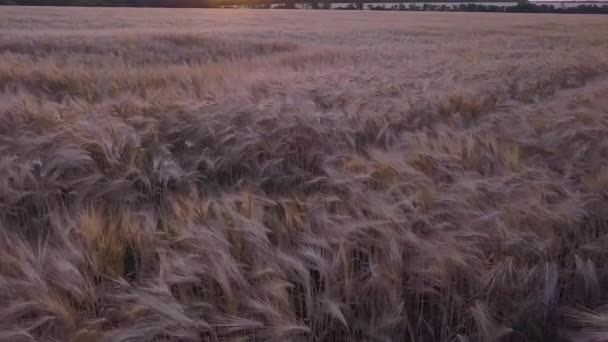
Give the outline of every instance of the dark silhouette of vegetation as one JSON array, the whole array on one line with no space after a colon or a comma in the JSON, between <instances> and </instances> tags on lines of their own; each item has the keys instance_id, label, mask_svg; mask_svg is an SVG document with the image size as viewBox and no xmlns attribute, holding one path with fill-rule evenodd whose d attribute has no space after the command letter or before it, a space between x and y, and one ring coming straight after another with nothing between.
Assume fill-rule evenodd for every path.
<instances>
[{"instance_id":1,"label":"dark silhouette of vegetation","mask_svg":"<svg viewBox=\"0 0 608 342\"><path fill-rule=\"evenodd\" d=\"M608 5L587 4L583 4L576 6L568 7L564 6L560 7L556 7L552 5L542 4L538 5L527 1L519 1L516 5L510 6L504 6L480 3L464 3L448 5L442 4L425 3L421 6L414 3L407 5L401 3L398 5L393 5L389 7L382 4L376 5L368 4L368 9L373 10L414 11L442 11L465 12L494 12L517 13L549 13L572 14L608 14Z\"/></svg>"},{"instance_id":2,"label":"dark silhouette of vegetation","mask_svg":"<svg viewBox=\"0 0 608 342\"><path fill-rule=\"evenodd\" d=\"M493 0L482 3L463 3L458 0L450 0L435 4L429 1L419 5L412 0L403 0L398 4L388 6L381 0L356 0L334 9L355 10L361 10L365 8L372 10L417 11L445 11L468 12L494 12L517 13L537 13L608 14L608 6L601 3L583 4L576 6L557 6L532 3L526 0L519 1L516 5L508 6L491 4L501 0ZM297 8L330 9L332 2L326 0L322 1L316 0L302 0L297 2L293 0L287 0L280 2L276 0L0 0L0 5L56 6L104 6L113 7L117 6L132 7L167 7L190 8L208 8L227 7L270 8L273 3L275 8L293 9ZM337 2L343 4L343 0Z\"/></svg>"}]
</instances>

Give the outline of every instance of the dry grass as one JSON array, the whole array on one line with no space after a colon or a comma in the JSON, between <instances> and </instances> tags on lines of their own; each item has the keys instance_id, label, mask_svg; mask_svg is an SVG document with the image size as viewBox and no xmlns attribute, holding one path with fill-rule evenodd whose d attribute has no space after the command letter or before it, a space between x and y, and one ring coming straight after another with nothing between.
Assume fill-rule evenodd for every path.
<instances>
[{"instance_id":1,"label":"dry grass","mask_svg":"<svg viewBox=\"0 0 608 342\"><path fill-rule=\"evenodd\" d=\"M509 341L608 341L607 295L608 191L608 22L602 17L582 16L286 11L5 8L0 12L0 341Z\"/></svg>"}]
</instances>

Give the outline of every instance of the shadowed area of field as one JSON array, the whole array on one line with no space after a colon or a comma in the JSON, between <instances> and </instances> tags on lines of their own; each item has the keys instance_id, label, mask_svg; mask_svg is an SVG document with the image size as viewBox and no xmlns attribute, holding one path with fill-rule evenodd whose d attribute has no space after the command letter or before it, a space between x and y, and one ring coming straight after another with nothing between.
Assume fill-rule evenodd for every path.
<instances>
[{"instance_id":1,"label":"shadowed area of field","mask_svg":"<svg viewBox=\"0 0 608 342\"><path fill-rule=\"evenodd\" d=\"M608 211L608 22L601 16L510 15L438 13L43 8L3 7L0 13L0 341L352 341L602 341L608 337L606 302Z\"/></svg>"}]
</instances>

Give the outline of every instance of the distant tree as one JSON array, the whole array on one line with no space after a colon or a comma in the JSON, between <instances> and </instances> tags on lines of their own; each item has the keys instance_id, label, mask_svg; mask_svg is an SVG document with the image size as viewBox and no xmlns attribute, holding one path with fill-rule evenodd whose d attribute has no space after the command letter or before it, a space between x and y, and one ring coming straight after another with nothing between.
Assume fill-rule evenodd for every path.
<instances>
[{"instance_id":1,"label":"distant tree","mask_svg":"<svg viewBox=\"0 0 608 342\"><path fill-rule=\"evenodd\" d=\"M536 7L535 5L531 3L527 0L518 0L517 5L511 7L511 12L524 13L532 13L537 12Z\"/></svg>"}]
</instances>

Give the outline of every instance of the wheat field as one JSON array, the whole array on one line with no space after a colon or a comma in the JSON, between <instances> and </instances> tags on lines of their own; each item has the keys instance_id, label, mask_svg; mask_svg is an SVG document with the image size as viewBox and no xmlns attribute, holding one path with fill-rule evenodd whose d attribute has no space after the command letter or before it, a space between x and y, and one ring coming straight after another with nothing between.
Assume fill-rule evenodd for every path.
<instances>
[{"instance_id":1,"label":"wheat field","mask_svg":"<svg viewBox=\"0 0 608 342\"><path fill-rule=\"evenodd\" d=\"M608 341L608 202L608 22L603 16L339 11L30 8L0 7L0 341L181 341Z\"/></svg>"}]
</instances>

